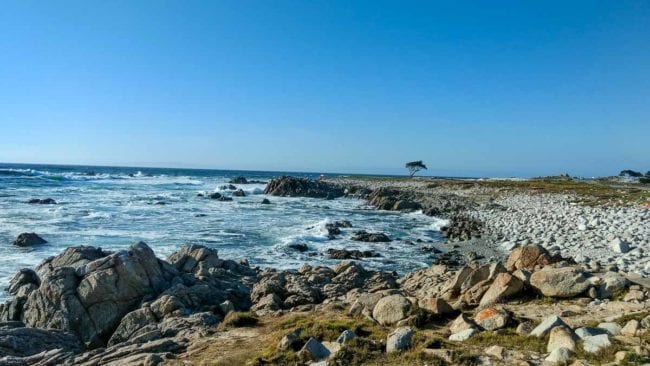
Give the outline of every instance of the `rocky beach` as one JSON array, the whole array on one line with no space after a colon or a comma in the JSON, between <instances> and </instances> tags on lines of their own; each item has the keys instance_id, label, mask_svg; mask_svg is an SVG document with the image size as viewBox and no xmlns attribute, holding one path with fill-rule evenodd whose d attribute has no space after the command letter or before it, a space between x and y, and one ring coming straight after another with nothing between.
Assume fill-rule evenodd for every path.
<instances>
[{"instance_id":1,"label":"rocky beach","mask_svg":"<svg viewBox=\"0 0 650 366\"><path fill-rule=\"evenodd\" d=\"M402 240L344 218L326 224L327 235L366 245L364 250L344 246L327 249L333 265L318 265L319 256L293 270L252 265L247 258L226 258L211 245L186 244L159 259L152 249L156 243L137 242L125 249L109 250L91 246L71 246L33 267L19 270L6 288L11 297L0 308L0 365L473 365L642 364L650 361L650 278L650 188L645 184L604 180L587 181L561 177L526 180L456 180L420 178L326 177L319 179L283 177L270 180L263 191L271 205L276 197L309 197L327 203L348 197L364 200L370 209L408 215L419 213L442 220L444 241ZM427 267L399 273L368 265L379 256L390 261L392 247L413 246L413 261L429 260ZM16 239L16 245L37 245L38 234L25 233ZM236 201L242 197L234 193L226 197Z\"/></svg>"}]
</instances>

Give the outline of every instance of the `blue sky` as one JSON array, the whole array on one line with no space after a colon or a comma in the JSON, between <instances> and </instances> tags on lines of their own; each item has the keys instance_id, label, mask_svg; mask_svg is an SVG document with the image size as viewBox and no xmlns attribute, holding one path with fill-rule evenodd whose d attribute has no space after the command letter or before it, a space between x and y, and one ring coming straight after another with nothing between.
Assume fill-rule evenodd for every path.
<instances>
[{"instance_id":1,"label":"blue sky","mask_svg":"<svg viewBox=\"0 0 650 366\"><path fill-rule=\"evenodd\" d=\"M402 173L405 161L424 159L432 175L526 176L566 172L585 176L615 174L623 168L650 170L650 1L425 1L49 1L7 0L0 2L0 161L16 162L91 164L375 173Z\"/></svg>"}]
</instances>

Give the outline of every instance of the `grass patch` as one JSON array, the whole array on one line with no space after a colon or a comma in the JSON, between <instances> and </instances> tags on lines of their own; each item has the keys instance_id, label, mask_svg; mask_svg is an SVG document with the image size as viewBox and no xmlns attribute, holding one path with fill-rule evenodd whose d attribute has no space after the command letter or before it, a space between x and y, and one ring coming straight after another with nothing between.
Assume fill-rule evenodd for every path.
<instances>
[{"instance_id":1,"label":"grass patch","mask_svg":"<svg viewBox=\"0 0 650 366\"><path fill-rule=\"evenodd\" d=\"M225 328L244 327L254 327L259 323L259 319L256 315L251 312L229 312L224 319L220 326L223 330Z\"/></svg>"},{"instance_id":2,"label":"grass patch","mask_svg":"<svg viewBox=\"0 0 650 366\"><path fill-rule=\"evenodd\" d=\"M529 351L540 353L546 353L547 341L545 338L539 338L531 336L524 336L516 334L513 329L508 329L503 333L498 334L493 332L482 332L472 337L462 344L474 346L481 348L497 345L503 346L507 349L513 349Z\"/></svg>"}]
</instances>

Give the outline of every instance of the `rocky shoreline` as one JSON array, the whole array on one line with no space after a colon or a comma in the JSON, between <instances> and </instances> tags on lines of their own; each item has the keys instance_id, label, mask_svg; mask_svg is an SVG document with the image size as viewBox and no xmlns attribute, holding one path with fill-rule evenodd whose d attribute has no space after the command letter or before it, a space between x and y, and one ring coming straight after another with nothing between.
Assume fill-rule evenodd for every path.
<instances>
[{"instance_id":1,"label":"rocky shoreline","mask_svg":"<svg viewBox=\"0 0 650 366\"><path fill-rule=\"evenodd\" d=\"M643 361L650 357L649 282L646 278L645 250L650 244L650 210L640 205L590 206L579 204L576 194L520 192L478 185L456 185L427 180L400 181L345 178L315 181L283 177L268 184L266 194L331 199L345 195L360 197L379 209L406 211L421 210L426 214L447 219L448 252L440 254L439 264L399 277L394 273L366 270L360 261L343 260L336 267L303 266L297 271L252 268L246 260L233 261L220 258L216 250L198 245L185 245L165 260L157 258L149 246L139 241L126 250L107 252L95 247L71 247L33 269L22 269L12 280L7 290L14 298L0 306L0 365L181 365L194 364L317 365L408 364L562 364L574 359L579 364ZM228 347L233 338L252 348L238 359L242 345ZM374 235L383 240L379 233L359 233L360 239ZM242 326L252 335L241 341ZM209 358L213 348L219 351L214 360ZM294 326L296 316L302 316L302 323ZM351 253L361 259L364 253Z\"/></svg>"}]
</instances>

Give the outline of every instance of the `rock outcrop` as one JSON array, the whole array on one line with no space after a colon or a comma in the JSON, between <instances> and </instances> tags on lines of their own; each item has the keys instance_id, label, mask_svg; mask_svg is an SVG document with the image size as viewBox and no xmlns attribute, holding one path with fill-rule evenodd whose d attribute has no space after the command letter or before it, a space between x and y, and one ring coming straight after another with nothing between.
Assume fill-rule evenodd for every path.
<instances>
[{"instance_id":1,"label":"rock outcrop","mask_svg":"<svg viewBox=\"0 0 650 366\"><path fill-rule=\"evenodd\" d=\"M343 189L338 186L322 181L286 176L284 176L279 178L271 180L266 187L264 193L276 196L303 197L320 198L326 198L331 199L340 197L344 195Z\"/></svg>"},{"instance_id":2,"label":"rock outcrop","mask_svg":"<svg viewBox=\"0 0 650 366\"><path fill-rule=\"evenodd\" d=\"M289 271L283 271L267 270L260 274L258 282L253 286L251 297L253 304L252 310L264 313L295 308L310 308L328 298L334 298L346 295L350 290L355 289L365 292L374 292L397 287L396 278L392 273L370 271L353 261L345 261L333 268L304 265L297 272Z\"/></svg>"}]
</instances>

